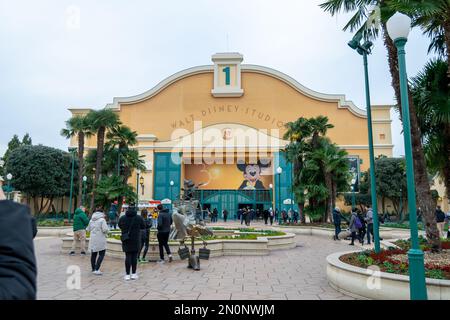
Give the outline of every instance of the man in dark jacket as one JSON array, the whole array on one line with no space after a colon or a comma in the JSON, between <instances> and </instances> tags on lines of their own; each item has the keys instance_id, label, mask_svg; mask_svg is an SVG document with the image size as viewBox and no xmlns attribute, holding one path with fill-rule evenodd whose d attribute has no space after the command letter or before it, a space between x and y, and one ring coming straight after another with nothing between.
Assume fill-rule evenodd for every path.
<instances>
[{"instance_id":1,"label":"man in dark jacket","mask_svg":"<svg viewBox=\"0 0 450 320\"><path fill-rule=\"evenodd\" d=\"M0 182L0 300L7 300L18 299L22 300L29 299L36 299L36 283L37 271L33 240L34 229L31 215L28 207L6 200L2 190Z\"/></svg>"},{"instance_id":2,"label":"man in dark jacket","mask_svg":"<svg viewBox=\"0 0 450 320\"><path fill-rule=\"evenodd\" d=\"M137 214L137 210L134 205L130 205L125 214L119 220L118 225L121 230L122 234L122 249L125 254L125 265L126 271L125 280L137 280L138 278L136 271L137 267L138 254L141 247L141 230L144 230L146 226L142 217ZM131 269L131 276L130 273L130 267Z\"/></svg>"},{"instance_id":3,"label":"man in dark jacket","mask_svg":"<svg viewBox=\"0 0 450 320\"><path fill-rule=\"evenodd\" d=\"M339 207L335 207L333 210L333 222L335 229L335 233L334 240L340 240L339 238L339 234L341 231L341 214L340 209Z\"/></svg>"},{"instance_id":4,"label":"man in dark jacket","mask_svg":"<svg viewBox=\"0 0 450 320\"><path fill-rule=\"evenodd\" d=\"M160 203L157 208L159 212L158 219L157 229L158 229L157 237L159 245L160 258L159 263L164 263L164 248L169 257L169 262L172 262L173 258L168 243L171 226L173 221L168 209L164 209Z\"/></svg>"},{"instance_id":5,"label":"man in dark jacket","mask_svg":"<svg viewBox=\"0 0 450 320\"><path fill-rule=\"evenodd\" d=\"M440 237L443 237L444 235L445 217L445 213L442 211L440 206L437 206L436 210L435 211L436 218L438 230L439 230Z\"/></svg>"}]
</instances>

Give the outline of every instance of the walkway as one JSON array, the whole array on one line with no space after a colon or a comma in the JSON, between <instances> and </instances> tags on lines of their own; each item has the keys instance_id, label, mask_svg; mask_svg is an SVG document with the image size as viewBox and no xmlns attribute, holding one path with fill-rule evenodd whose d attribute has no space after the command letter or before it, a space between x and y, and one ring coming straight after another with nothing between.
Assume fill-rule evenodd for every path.
<instances>
[{"instance_id":1,"label":"walkway","mask_svg":"<svg viewBox=\"0 0 450 320\"><path fill-rule=\"evenodd\" d=\"M60 250L61 240L57 238L37 238L35 242L39 273L38 282L38 299L146 299L186 299L190 300L203 299L225 300L232 299L255 299L259 300L276 299L353 299L336 291L329 286L326 277L326 256L333 252L350 250L347 241L336 242L324 238L300 235L296 237L297 245L296 249L273 252L267 256L241 257L217 257L207 261L201 260L201 270L196 272L186 268L187 261L178 261L161 265L151 263L138 266L139 280L124 282L123 277L124 270L123 261L106 257L102 269L104 276L95 276L90 273L90 257L61 255ZM80 266L81 274L81 290L70 290L65 286L68 277L66 273L68 266ZM252 227L260 227L259 223Z\"/></svg>"}]
</instances>

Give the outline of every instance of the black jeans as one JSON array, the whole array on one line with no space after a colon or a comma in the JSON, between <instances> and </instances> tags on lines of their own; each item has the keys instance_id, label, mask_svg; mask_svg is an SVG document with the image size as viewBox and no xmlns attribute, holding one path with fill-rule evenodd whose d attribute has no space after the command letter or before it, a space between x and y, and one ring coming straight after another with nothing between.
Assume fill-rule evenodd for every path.
<instances>
[{"instance_id":1,"label":"black jeans","mask_svg":"<svg viewBox=\"0 0 450 320\"><path fill-rule=\"evenodd\" d=\"M136 272L137 266L138 252L125 252L125 264L126 274L129 275L130 273L130 268L132 272L134 275Z\"/></svg>"},{"instance_id":2,"label":"black jeans","mask_svg":"<svg viewBox=\"0 0 450 320\"><path fill-rule=\"evenodd\" d=\"M160 259L163 260L164 260L164 247L166 251L169 256L171 253L170 248L168 244L169 234L169 232L158 232L157 237L159 245Z\"/></svg>"},{"instance_id":3,"label":"black jeans","mask_svg":"<svg viewBox=\"0 0 450 320\"><path fill-rule=\"evenodd\" d=\"M335 238L336 240L339 239L339 233L341 232L341 228L340 224L336 224L334 225L335 227Z\"/></svg>"},{"instance_id":4,"label":"black jeans","mask_svg":"<svg viewBox=\"0 0 450 320\"><path fill-rule=\"evenodd\" d=\"M142 256L142 259L145 259L146 255L148 251L149 245L149 238L150 232L149 230L147 234L147 232L142 235L141 242L141 247L139 253L139 257L141 253L143 248L144 248L144 252Z\"/></svg>"},{"instance_id":5,"label":"black jeans","mask_svg":"<svg viewBox=\"0 0 450 320\"><path fill-rule=\"evenodd\" d=\"M356 232L351 232L351 244L354 244L354 241L356 237Z\"/></svg>"},{"instance_id":6,"label":"black jeans","mask_svg":"<svg viewBox=\"0 0 450 320\"><path fill-rule=\"evenodd\" d=\"M371 239L370 236L371 234L373 239L373 223L369 223L368 225L367 223L367 240L369 245L371 243Z\"/></svg>"},{"instance_id":7,"label":"black jeans","mask_svg":"<svg viewBox=\"0 0 450 320\"><path fill-rule=\"evenodd\" d=\"M103 251L96 252L92 252L91 255L91 263L92 271L98 271L104 258L106 250L101 250ZM97 258L98 255L98 260Z\"/></svg>"}]
</instances>

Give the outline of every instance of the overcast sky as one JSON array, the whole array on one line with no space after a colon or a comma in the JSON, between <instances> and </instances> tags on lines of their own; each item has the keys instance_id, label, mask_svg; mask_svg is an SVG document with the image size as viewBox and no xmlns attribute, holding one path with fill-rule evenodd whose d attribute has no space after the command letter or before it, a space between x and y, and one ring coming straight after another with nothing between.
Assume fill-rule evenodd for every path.
<instances>
[{"instance_id":1,"label":"overcast sky","mask_svg":"<svg viewBox=\"0 0 450 320\"><path fill-rule=\"evenodd\" d=\"M346 45L353 35L340 31L350 16L342 15L332 18L317 6L324 0L229 0L225 1L211 0L118 1L108 0L85 1L45 0L34 1L12 0L0 0L0 129L0 156L4 152L8 142L14 134L30 133L34 142L67 150L68 142L58 134L70 116L69 107L102 108L115 97L140 94L174 73L193 66L211 64L211 55L217 52L236 51L244 54L244 63L262 65L277 69L291 76L310 89L325 93L341 93L365 110L364 85L362 58ZM393 104L394 100L389 75L385 49L382 42L378 40L369 59L372 104ZM428 41L419 30L414 30L410 36L407 48L407 65L409 75L415 75L430 58L427 54ZM393 113L393 139L395 155L403 155L403 140L398 115Z\"/></svg>"}]
</instances>

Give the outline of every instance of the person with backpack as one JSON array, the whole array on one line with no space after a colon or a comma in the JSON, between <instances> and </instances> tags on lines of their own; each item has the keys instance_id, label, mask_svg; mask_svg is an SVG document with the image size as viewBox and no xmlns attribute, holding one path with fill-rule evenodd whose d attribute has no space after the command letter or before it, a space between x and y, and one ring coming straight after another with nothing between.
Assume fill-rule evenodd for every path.
<instances>
[{"instance_id":1,"label":"person with backpack","mask_svg":"<svg viewBox=\"0 0 450 320\"><path fill-rule=\"evenodd\" d=\"M366 222L362 213L359 209L356 210L358 218L361 223L361 228L359 228L358 233L358 237L361 244L362 245L364 245L364 240L366 232Z\"/></svg>"},{"instance_id":2,"label":"person with backpack","mask_svg":"<svg viewBox=\"0 0 450 320\"><path fill-rule=\"evenodd\" d=\"M370 246L371 240L370 234L371 236L372 234L372 238L374 238L373 227L373 211L370 204L367 207L367 211L366 215L365 220L367 224L367 242Z\"/></svg>"},{"instance_id":3,"label":"person with backpack","mask_svg":"<svg viewBox=\"0 0 450 320\"><path fill-rule=\"evenodd\" d=\"M137 266L138 254L141 247L141 230L145 229L145 225L144 221L140 215L137 215L137 210L134 205L130 205L127 210L125 214L119 220L118 225L121 230L122 249L125 254L125 266L126 274L124 278L126 281L131 280L138 280L137 270Z\"/></svg>"},{"instance_id":4,"label":"person with backpack","mask_svg":"<svg viewBox=\"0 0 450 320\"><path fill-rule=\"evenodd\" d=\"M89 249L91 252L91 261L92 273L96 275L100 275L104 274L100 271L100 268L106 252L107 240L107 236L109 229L105 219L105 216L103 212L103 208L97 207L94 212L87 228L86 231L90 232Z\"/></svg>"},{"instance_id":5,"label":"person with backpack","mask_svg":"<svg viewBox=\"0 0 450 320\"><path fill-rule=\"evenodd\" d=\"M141 230L141 247L139 253L139 257L142 251L143 248L144 250L142 257L143 258L139 258L139 259L139 262L143 263L147 262L146 257L147 251L148 253L150 234L150 230L152 226L152 220L148 217L148 213L147 209L143 209L142 211L141 209L141 217L143 218L145 226L145 229Z\"/></svg>"},{"instance_id":6,"label":"person with backpack","mask_svg":"<svg viewBox=\"0 0 450 320\"><path fill-rule=\"evenodd\" d=\"M118 218L117 209L117 204L113 203L110 208L109 212L108 213L109 223L109 227L112 229L116 230L117 228L117 216Z\"/></svg>"},{"instance_id":7,"label":"person with backpack","mask_svg":"<svg viewBox=\"0 0 450 320\"><path fill-rule=\"evenodd\" d=\"M436 210L435 211L437 225L437 229L438 227L440 237L443 237L444 235L444 229L445 221L446 217L444 212L442 211L440 206L437 206Z\"/></svg>"},{"instance_id":8,"label":"person with backpack","mask_svg":"<svg viewBox=\"0 0 450 320\"><path fill-rule=\"evenodd\" d=\"M169 262L173 262L173 258L168 244L170 232L171 230L171 226L173 222L172 217L167 209L163 208L163 207L160 203L157 208L159 212L157 229L158 229L157 237L159 245L160 260L157 262L163 265L164 261L164 248L169 257Z\"/></svg>"},{"instance_id":9,"label":"person with backpack","mask_svg":"<svg viewBox=\"0 0 450 320\"><path fill-rule=\"evenodd\" d=\"M89 220L85 212L86 211L85 207L81 206L75 210L73 218L73 228L74 236L71 250L69 254L73 256L75 253L76 245L79 240L81 249L81 255L86 255L86 229L89 223Z\"/></svg>"},{"instance_id":10,"label":"person with backpack","mask_svg":"<svg viewBox=\"0 0 450 320\"><path fill-rule=\"evenodd\" d=\"M349 227L351 234L351 241L350 245L354 245L354 241L356 237L358 231L362 226L362 224L357 215L356 211L352 211L350 221Z\"/></svg>"}]
</instances>

